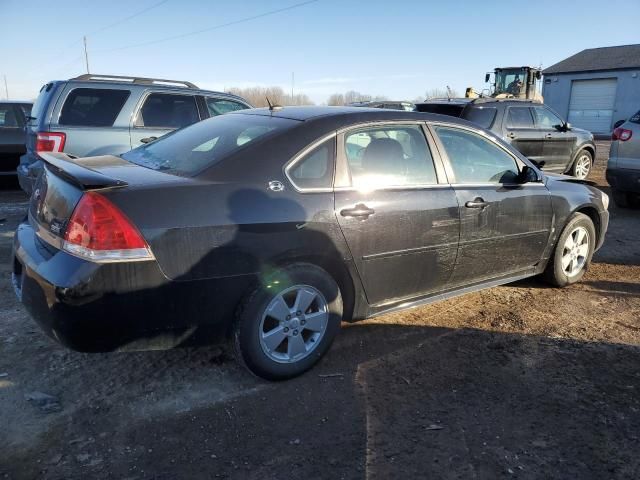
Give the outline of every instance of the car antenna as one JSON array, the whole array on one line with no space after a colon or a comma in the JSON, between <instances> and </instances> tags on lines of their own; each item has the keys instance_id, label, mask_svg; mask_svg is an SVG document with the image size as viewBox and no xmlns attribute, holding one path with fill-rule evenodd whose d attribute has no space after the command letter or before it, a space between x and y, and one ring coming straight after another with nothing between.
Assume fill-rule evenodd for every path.
<instances>
[{"instance_id":1,"label":"car antenna","mask_svg":"<svg viewBox=\"0 0 640 480\"><path fill-rule=\"evenodd\" d=\"M274 104L273 105L267 96L265 96L267 102L268 104L270 112L282 110L284 108L280 105Z\"/></svg>"}]
</instances>

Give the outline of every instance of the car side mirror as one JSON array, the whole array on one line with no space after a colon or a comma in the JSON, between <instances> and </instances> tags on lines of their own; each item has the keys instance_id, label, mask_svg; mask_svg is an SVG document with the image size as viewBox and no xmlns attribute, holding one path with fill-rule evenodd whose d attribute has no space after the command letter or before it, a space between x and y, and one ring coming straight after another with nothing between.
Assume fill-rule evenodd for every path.
<instances>
[{"instance_id":1,"label":"car side mirror","mask_svg":"<svg viewBox=\"0 0 640 480\"><path fill-rule=\"evenodd\" d=\"M526 183L534 183L540 181L540 178L536 170L526 164L522 169L519 175L519 183L525 184Z\"/></svg>"}]
</instances>

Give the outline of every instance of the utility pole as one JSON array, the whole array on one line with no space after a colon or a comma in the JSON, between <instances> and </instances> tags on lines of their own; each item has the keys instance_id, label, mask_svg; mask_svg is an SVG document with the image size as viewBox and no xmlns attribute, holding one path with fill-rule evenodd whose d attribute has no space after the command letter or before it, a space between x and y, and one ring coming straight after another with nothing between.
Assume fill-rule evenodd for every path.
<instances>
[{"instance_id":1,"label":"utility pole","mask_svg":"<svg viewBox=\"0 0 640 480\"><path fill-rule=\"evenodd\" d=\"M87 40L86 36L83 37L84 47L84 51L85 61L87 73L87 74L91 73L89 71L89 63L87 49Z\"/></svg>"},{"instance_id":2,"label":"utility pole","mask_svg":"<svg viewBox=\"0 0 640 480\"><path fill-rule=\"evenodd\" d=\"M4 78L5 90L7 100L9 100L9 95L8 88L7 79L6 75L3 75Z\"/></svg>"}]
</instances>

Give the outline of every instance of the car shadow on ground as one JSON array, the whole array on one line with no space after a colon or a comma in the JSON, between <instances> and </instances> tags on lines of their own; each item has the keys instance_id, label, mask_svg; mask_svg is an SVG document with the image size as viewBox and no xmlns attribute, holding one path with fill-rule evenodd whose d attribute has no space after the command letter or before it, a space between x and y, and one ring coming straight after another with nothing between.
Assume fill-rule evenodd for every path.
<instances>
[{"instance_id":1,"label":"car shadow on ground","mask_svg":"<svg viewBox=\"0 0 640 480\"><path fill-rule=\"evenodd\" d=\"M472 329L457 329L381 324L370 321L346 326L328 356L304 376L287 382L269 383L231 369L244 385L244 392L185 411L172 412L149 409L145 415L134 416L123 398L116 404L91 392L102 390L88 382L82 399L62 398L71 407L58 415L47 431L29 449L4 446L0 470L11 478L37 477L70 478L120 478L133 475L139 478L243 478L254 479L302 478L503 478L637 478L639 474L640 382L638 346L583 342ZM204 365L197 349L187 355L174 351L153 354L165 356L163 371L147 363L132 364L112 389L138 391L141 378L153 378L155 385L175 381L174 369L228 370L232 362ZM135 355L123 353L92 356L95 364L113 361L109 356ZM56 378L62 393L66 382L79 380L73 375Z\"/></svg>"}]
</instances>

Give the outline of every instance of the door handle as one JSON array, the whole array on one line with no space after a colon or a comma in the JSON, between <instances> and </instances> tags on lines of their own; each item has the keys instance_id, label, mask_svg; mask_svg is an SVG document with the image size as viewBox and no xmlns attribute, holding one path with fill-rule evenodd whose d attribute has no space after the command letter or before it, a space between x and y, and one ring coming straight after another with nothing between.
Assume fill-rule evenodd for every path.
<instances>
[{"instance_id":1,"label":"door handle","mask_svg":"<svg viewBox=\"0 0 640 480\"><path fill-rule=\"evenodd\" d=\"M550 139L554 137L553 136L551 133L547 133L545 136L546 139Z\"/></svg>"},{"instance_id":2,"label":"door handle","mask_svg":"<svg viewBox=\"0 0 640 480\"><path fill-rule=\"evenodd\" d=\"M375 214L375 210L367 207L367 206L361 203L355 206L354 208L350 208L344 209L340 211L340 215L344 217L359 217L362 219L367 219L371 215Z\"/></svg>"},{"instance_id":3,"label":"door handle","mask_svg":"<svg viewBox=\"0 0 640 480\"><path fill-rule=\"evenodd\" d=\"M483 209L489 205L489 203L484 201L481 197L478 197L472 201L468 201L465 203L465 207L470 208L476 208Z\"/></svg>"},{"instance_id":4,"label":"door handle","mask_svg":"<svg viewBox=\"0 0 640 480\"><path fill-rule=\"evenodd\" d=\"M511 139L515 139L516 138L516 134L513 132L511 132L507 134L507 137Z\"/></svg>"},{"instance_id":5,"label":"door handle","mask_svg":"<svg viewBox=\"0 0 640 480\"><path fill-rule=\"evenodd\" d=\"M159 137L153 136L149 136L151 137L147 137L140 139L141 144L142 143L149 143L157 139Z\"/></svg>"}]
</instances>

